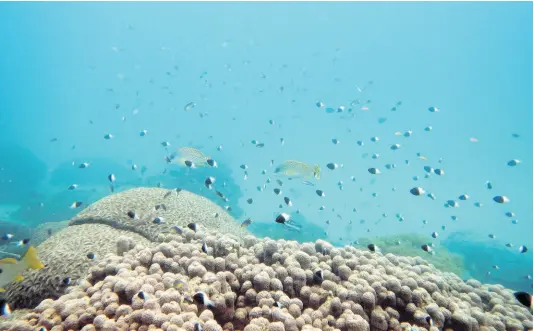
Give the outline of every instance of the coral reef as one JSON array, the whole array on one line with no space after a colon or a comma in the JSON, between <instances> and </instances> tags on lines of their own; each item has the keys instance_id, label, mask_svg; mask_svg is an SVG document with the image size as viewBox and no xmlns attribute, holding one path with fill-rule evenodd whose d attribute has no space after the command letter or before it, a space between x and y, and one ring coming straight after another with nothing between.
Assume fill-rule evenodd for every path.
<instances>
[{"instance_id":1,"label":"coral reef","mask_svg":"<svg viewBox=\"0 0 534 331\"><path fill-rule=\"evenodd\" d=\"M36 227L32 232L31 237L31 241L30 241L33 246L37 246L39 245L56 233L67 227L70 221L62 221L58 222L51 222L43 223Z\"/></svg>"},{"instance_id":2,"label":"coral reef","mask_svg":"<svg viewBox=\"0 0 534 331\"><path fill-rule=\"evenodd\" d=\"M90 270L90 276L75 286L69 287L66 294L56 300L46 299L24 317L0 324L2 330L31 330L41 326L51 330L205 330L284 331L341 330L409 330L413 327L420 330L517 330L532 329L532 317L529 311L517 303L511 291L499 285L484 285L475 280L463 281L456 275L439 271L420 257L400 257L390 254L374 253L352 247L336 248L322 240L302 244L292 241L265 239L247 236L241 246L236 236L207 231L188 232L170 242L146 245L138 244L120 256L109 255L100 259ZM207 254L202 248L203 243L207 244Z\"/></svg>"},{"instance_id":3,"label":"coral reef","mask_svg":"<svg viewBox=\"0 0 534 331\"><path fill-rule=\"evenodd\" d=\"M408 233L399 235L369 238L360 238L359 243L364 247L371 243L377 245L385 254L390 253L400 256L418 256L423 258L431 263L438 269L443 271L452 272L460 277L464 277L465 267L463 257L456 253L451 252L446 246L441 245L436 249L437 253L432 255L422 250L420 245L430 242L429 238L418 233Z\"/></svg>"},{"instance_id":4,"label":"coral reef","mask_svg":"<svg viewBox=\"0 0 534 331\"><path fill-rule=\"evenodd\" d=\"M83 224L85 225L70 226L58 232L37 246L38 254L45 268L37 270L28 270L24 272L22 281L13 283L6 288L6 298L12 308L33 308L43 300L47 298L56 298L63 294L68 285L65 279L70 278L71 283L86 276L89 269L96 261L88 258L86 254L93 253L97 257L103 257L109 254L123 253L126 237L133 242L149 244L145 238L137 234L112 228L106 225L94 224Z\"/></svg>"},{"instance_id":5,"label":"coral reef","mask_svg":"<svg viewBox=\"0 0 534 331\"><path fill-rule=\"evenodd\" d=\"M239 225L225 210L203 197L184 190L173 190L158 188L136 188L105 197L86 208L72 219L71 224L97 223L110 225L116 228L132 231L137 233L152 241L165 241L176 232L175 225L183 231L189 223L196 223L201 227L216 229L222 233L232 233L241 237L249 233ZM153 221L158 217L163 220L158 223Z\"/></svg>"}]
</instances>

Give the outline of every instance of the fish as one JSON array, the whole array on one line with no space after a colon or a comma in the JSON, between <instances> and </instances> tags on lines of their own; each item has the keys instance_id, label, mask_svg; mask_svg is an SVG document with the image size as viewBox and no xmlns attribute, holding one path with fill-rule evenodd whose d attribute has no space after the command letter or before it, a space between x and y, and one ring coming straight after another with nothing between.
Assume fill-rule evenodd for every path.
<instances>
[{"instance_id":1,"label":"fish","mask_svg":"<svg viewBox=\"0 0 534 331\"><path fill-rule=\"evenodd\" d=\"M196 292L192 297L192 298L195 302L208 308L215 308L214 302L210 300L208 296L205 292L199 291L200 292Z\"/></svg>"},{"instance_id":2,"label":"fish","mask_svg":"<svg viewBox=\"0 0 534 331\"><path fill-rule=\"evenodd\" d=\"M77 167L81 169L87 168L91 165L90 164L86 162L82 163Z\"/></svg>"},{"instance_id":3,"label":"fish","mask_svg":"<svg viewBox=\"0 0 534 331\"><path fill-rule=\"evenodd\" d=\"M516 159L513 159L507 162L508 167L509 166L516 166L522 161L520 161Z\"/></svg>"},{"instance_id":4,"label":"fish","mask_svg":"<svg viewBox=\"0 0 534 331\"><path fill-rule=\"evenodd\" d=\"M138 220L138 217L135 211L128 211L127 214L128 217L133 220Z\"/></svg>"},{"instance_id":5,"label":"fish","mask_svg":"<svg viewBox=\"0 0 534 331\"><path fill-rule=\"evenodd\" d=\"M164 218L162 217L157 216L159 217L154 218L153 223L155 224L159 224L164 223Z\"/></svg>"},{"instance_id":6,"label":"fish","mask_svg":"<svg viewBox=\"0 0 534 331\"><path fill-rule=\"evenodd\" d=\"M335 163L329 163L325 166L329 169L332 170L334 170L338 168L343 168L343 164L339 164L339 165Z\"/></svg>"},{"instance_id":7,"label":"fish","mask_svg":"<svg viewBox=\"0 0 534 331\"><path fill-rule=\"evenodd\" d=\"M436 232L432 232L431 236L434 238L437 238L438 237L438 233Z\"/></svg>"},{"instance_id":8,"label":"fish","mask_svg":"<svg viewBox=\"0 0 534 331\"><path fill-rule=\"evenodd\" d=\"M251 218L249 218L247 219L241 223L241 227L243 228L249 226L253 221L253 219Z\"/></svg>"},{"instance_id":9,"label":"fish","mask_svg":"<svg viewBox=\"0 0 534 331\"><path fill-rule=\"evenodd\" d=\"M521 245L518 249L519 252L521 253L525 253L529 250L528 249L525 245Z\"/></svg>"},{"instance_id":10,"label":"fish","mask_svg":"<svg viewBox=\"0 0 534 331\"><path fill-rule=\"evenodd\" d=\"M96 258L96 254L92 252L91 252L86 255L88 259L93 260Z\"/></svg>"},{"instance_id":11,"label":"fish","mask_svg":"<svg viewBox=\"0 0 534 331\"><path fill-rule=\"evenodd\" d=\"M179 290L186 291L188 290L188 286L186 281L182 279L179 279L174 281L173 286Z\"/></svg>"},{"instance_id":12,"label":"fish","mask_svg":"<svg viewBox=\"0 0 534 331\"><path fill-rule=\"evenodd\" d=\"M139 135L142 137L146 136L148 133L149 132L145 129L141 131Z\"/></svg>"},{"instance_id":13,"label":"fish","mask_svg":"<svg viewBox=\"0 0 534 331\"><path fill-rule=\"evenodd\" d=\"M376 168L369 168L368 171L371 175L372 174L376 175L381 174L380 170Z\"/></svg>"},{"instance_id":14,"label":"fish","mask_svg":"<svg viewBox=\"0 0 534 331\"><path fill-rule=\"evenodd\" d=\"M194 325L194 331L203 331L203 329L200 323L198 322L197 321Z\"/></svg>"},{"instance_id":15,"label":"fish","mask_svg":"<svg viewBox=\"0 0 534 331\"><path fill-rule=\"evenodd\" d=\"M163 197L163 199L165 199L169 197L174 193L176 193L177 196L181 191L181 189L180 188L176 188L172 190L170 190L166 193L165 194Z\"/></svg>"},{"instance_id":16,"label":"fish","mask_svg":"<svg viewBox=\"0 0 534 331\"><path fill-rule=\"evenodd\" d=\"M465 194L461 194L463 195L460 195L458 199L461 200L463 200L464 201L469 199L469 196Z\"/></svg>"},{"instance_id":17,"label":"fish","mask_svg":"<svg viewBox=\"0 0 534 331\"><path fill-rule=\"evenodd\" d=\"M321 190L316 190L316 194L320 197L325 197L325 193Z\"/></svg>"},{"instance_id":18,"label":"fish","mask_svg":"<svg viewBox=\"0 0 534 331\"><path fill-rule=\"evenodd\" d=\"M250 198L246 200L248 204L252 204L253 203L253 199L251 198Z\"/></svg>"},{"instance_id":19,"label":"fish","mask_svg":"<svg viewBox=\"0 0 534 331\"><path fill-rule=\"evenodd\" d=\"M172 145L168 142L166 141L162 141L164 142L161 142L161 145L164 147L168 147Z\"/></svg>"},{"instance_id":20,"label":"fish","mask_svg":"<svg viewBox=\"0 0 534 331\"><path fill-rule=\"evenodd\" d=\"M434 169L434 173L437 175L441 176L445 174L444 170L440 169Z\"/></svg>"},{"instance_id":21,"label":"fish","mask_svg":"<svg viewBox=\"0 0 534 331\"><path fill-rule=\"evenodd\" d=\"M208 247L206 243L207 242L203 242L202 246L201 247L202 251L207 254L208 254Z\"/></svg>"},{"instance_id":22,"label":"fish","mask_svg":"<svg viewBox=\"0 0 534 331\"><path fill-rule=\"evenodd\" d=\"M433 249L430 245L426 244L425 244L421 246L421 249L429 253L430 253L434 250Z\"/></svg>"},{"instance_id":23,"label":"fish","mask_svg":"<svg viewBox=\"0 0 534 331\"><path fill-rule=\"evenodd\" d=\"M374 252L378 252L380 250L379 247L374 244L370 243L372 244L370 244L367 246L370 251Z\"/></svg>"},{"instance_id":24,"label":"fish","mask_svg":"<svg viewBox=\"0 0 534 331\"><path fill-rule=\"evenodd\" d=\"M397 150L401 148L401 145L399 144L394 144L389 148L392 150Z\"/></svg>"},{"instance_id":25,"label":"fish","mask_svg":"<svg viewBox=\"0 0 534 331\"><path fill-rule=\"evenodd\" d=\"M36 247L30 246L24 256L19 260L17 260L11 257L7 258L0 259L0 289L4 289L6 285L8 285L13 282L21 281L23 278L21 274L28 269L41 269L45 267L41 262L37 254Z\"/></svg>"},{"instance_id":26,"label":"fish","mask_svg":"<svg viewBox=\"0 0 534 331\"><path fill-rule=\"evenodd\" d=\"M108 180L112 183L114 183L116 179L115 175L113 174L109 174L108 176Z\"/></svg>"},{"instance_id":27,"label":"fish","mask_svg":"<svg viewBox=\"0 0 534 331\"><path fill-rule=\"evenodd\" d=\"M0 316L7 316L11 315L11 309L9 305L6 300L2 299L0 301Z\"/></svg>"},{"instance_id":28,"label":"fish","mask_svg":"<svg viewBox=\"0 0 534 331\"><path fill-rule=\"evenodd\" d=\"M115 137L111 134L109 133L104 135L104 139L109 140L114 138Z\"/></svg>"},{"instance_id":29,"label":"fish","mask_svg":"<svg viewBox=\"0 0 534 331\"><path fill-rule=\"evenodd\" d=\"M213 185L216 179L215 178L210 176L211 177L206 178L204 182L205 186L209 189L211 190L212 189L212 185Z\"/></svg>"},{"instance_id":30,"label":"fish","mask_svg":"<svg viewBox=\"0 0 534 331\"><path fill-rule=\"evenodd\" d=\"M15 237L14 236L14 235L9 233L7 233L3 234L0 238L2 240L10 240Z\"/></svg>"},{"instance_id":31,"label":"fish","mask_svg":"<svg viewBox=\"0 0 534 331\"><path fill-rule=\"evenodd\" d=\"M157 211L161 209L165 211L167 210L167 208L165 204L158 204L154 206L154 211Z\"/></svg>"},{"instance_id":32,"label":"fish","mask_svg":"<svg viewBox=\"0 0 534 331\"><path fill-rule=\"evenodd\" d=\"M77 202L73 202L70 207L72 209L78 208L84 203L80 201L75 201Z\"/></svg>"},{"instance_id":33,"label":"fish","mask_svg":"<svg viewBox=\"0 0 534 331\"><path fill-rule=\"evenodd\" d=\"M428 110L430 112L434 113L439 112L439 109L437 107L431 106L433 107L429 107Z\"/></svg>"},{"instance_id":34,"label":"fish","mask_svg":"<svg viewBox=\"0 0 534 331\"><path fill-rule=\"evenodd\" d=\"M411 194L417 196L424 195L425 193L424 189L420 187L415 187L410 190L410 192Z\"/></svg>"},{"instance_id":35,"label":"fish","mask_svg":"<svg viewBox=\"0 0 534 331\"><path fill-rule=\"evenodd\" d=\"M276 195L278 195L282 194L282 191L278 188L274 188L273 191Z\"/></svg>"},{"instance_id":36,"label":"fish","mask_svg":"<svg viewBox=\"0 0 534 331\"><path fill-rule=\"evenodd\" d=\"M526 292L516 292L515 291L514 296L517 300L520 303L524 306L528 308L532 314L533 308L533 304L532 295Z\"/></svg>"},{"instance_id":37,"label":"fish","mask_svg":"<svg viewBox=\"0 0 534 331\"><path fill-rule=\"evenodd\" d=\"M322 283L324 279L324 275L323 270L319 269L313 273L313 282L317 284L321 284Z\"/></svg>"},{"instance_id":38,"label":"fish","mask_svg":"<svg viewBox=\"0 0 534 331\"><path fill-rule=\"evenodd\" d=\"M199 227L197 223L189 223L187 226L188 228L192 230L196 233L197 232Z\"/></svg>"},{"instance_id":39,"label":"fish","mask_svg":"<svg viewBox=\"0 0 534 331\"><path fill-rule=\"evenodd\" d=\"M149 297L142 291L141 291L137 293L137 297L138 297L143 300L145 300Z\"/></svg>"},{"instance_id":40,"label":"fish","mask_svg":"<svg viewBox=\"0 0 534 331\"><path fill-rule=\"evenodd\" d=\"M173 225L172 230L178 234L181 234L179 235L183 234L183 230L178 226L174 226Z\"/></svg>"},{"instance_id":41,"label":"fish","mask_svg":"<svg viewBox=\"0 0 534 331\"><path fill-rule=\"evenodd\" d=\"M69 190L74 190L78 188L78 185L77 184L73 184L69 186L68 189Z\"/></svg>"},{"instance_id":42,"label":"fish","mask_svg":"<svg viewBox=\"0 0 534 331\"><path fill-rule=\"evenodd\" d=\"M188 103L184 106L184 110L187 111L193 109L196 105L196 103L194 102L190 102Z\"/></svg>"},{"instance_id":43,"label":"fish","mask_svg":"<svg viewBox=\"0 0 534 331\"><path fill-rule=\"evenodd\" d=\"M214 160L210 158L209 157L206 161L207 164L211 167L217 168L218 166L217 162Z\"/></svg>"},{"instance_id":44,"label":"fish","mask_svg":"<svg viewBox=\"0 0 534 331\"><path fill-rule=\"evenodd\" d=\"M192 167L186 164L190 163L193 164L197 167L205 167L207 166L216 167L216 162L202 153L202 152L197 149L190 147L183 147L178 150L178 152L173 154L173 163L177 163L178 165ZM208 160L211 160L212 165L208 164Z\"/></svg>"},{"instance_id":45,"label":"fish","mask_svg":"<svg viewBox=\"0 0 534 331\"><path fill-rule=\"evenodd\" d=\"M287 206L291 207L292 206L292 202L289 197L284 197L284 202L285 202Z\"/></svg>"},{"instance_id":46,"label":"fish","mask_svg":"<svg viewBox=\"0 0 534 331\"><path fill-rule=\"evenodd\" d=\"M510 202L509 198L508 198L505 196L495 196L493 199L496 203L505 204L509 202Z\"/></svg>"},{"instance_id":47,"label":"fish","mask_svg":"<svg viewBox=\"0 0 534 331\"><path fill-rule=\"evenodd\" d=\"M285 175L291 177L300 177L309 178L313 177L319 180L321 174L321 170L318 164L316 164L312 167L305 163L298 161L292 160L288 160L277 166L274 172L276 173Z\"/></svg>"}]
</instances>

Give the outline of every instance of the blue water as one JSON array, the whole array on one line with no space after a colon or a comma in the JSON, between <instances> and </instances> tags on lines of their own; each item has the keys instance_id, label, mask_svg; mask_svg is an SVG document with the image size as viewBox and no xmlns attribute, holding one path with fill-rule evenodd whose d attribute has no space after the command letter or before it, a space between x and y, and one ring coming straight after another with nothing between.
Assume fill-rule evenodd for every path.
<instances>
[{"instance_id":1,"label":"blue water","mask_svg":"<svg viewBox=\"0 0 534 331\"><path fill-rule=\"evenodd\" d=\"M0 219L33 227L42 222L68 219L78 212L69 208L73 201L93 202L110 193L107 174L116 174L118 191L138 186L182 187L226 205L201 185L209 170L188 171L166 164L163 157L180 147L191 146L218 160L217 181L226 180L232 214L239 220L254 217L253 233L302 240L326 239L341 245L366 237L418 233L428 235L428 241L447 243L449 233L463 234L463 240L450 240L449 249L465 256L467 270L481 280L529 290L532 282L524 277L532 272L532 251L519 255L517 246L532 247L532 3L412 3L0 3L0 36L2 51L0 66ZM322 175L314 188L284 177L283 196L274 195L274 167L288 158L322 166ZM274 227L274 217L282 211L294 214L298 208L304 233L296 235ZM503 260L500 272L494 270L491 263L474 268L470 262L496 246L495 265ZM417 185L436 195L436 200L410 195L409 190ZM443 169L446 175L424 178L424 165ZM330 114L315 105L318 100L335 109L343 105L346 112ZM512 202L502 206L491 199L504 194ZM293 207L278 208L285 195L292 197ZM332 172L325 165L331 161L345 166ZM269 176L273 182L262 192L256 190ZM460 208L443 208L449 199L457 200ZM373 177L366 169L377 166L383 174ZM90 162L88 169L73 168L72 163ZM266 145L259 149L249 142L255 138ZM522 162L514 168L506 165L512 158ZM73 193L66 188L74 182L81 186ZM241 164L248 164L248 177L245 181ZM195 101L196 107L186 112L183 106ZM413 130L410 138L393 134ZM394 162L398 167L388 171L383 165ZM389 148L394 142L403 146L395 152ZM471 196L466 202L457 199L461 193ZM327 195L320 199L314 190L322 189ZM167 151L160 144L165 140L172 144ZM427 111L432 106L440 108L438 114ZM516 212L513 219L503 215L507 211ZM439 239L431 239L432 231L439 231ZM103 138L108 132L116 137L110 141ZM138 135L143 128L149 132L145 138ZM492 190L485 189L488 179L494 185ZM416 152L429 160L417 160ZM379 136L377 144L369 138ZM397 212L405 218L398 222ZM430 124L432 132L423 131ZM510 241L514 248L503 246ZM400 101L396 111L390 110Z\"/></svg>"}]
</instances>

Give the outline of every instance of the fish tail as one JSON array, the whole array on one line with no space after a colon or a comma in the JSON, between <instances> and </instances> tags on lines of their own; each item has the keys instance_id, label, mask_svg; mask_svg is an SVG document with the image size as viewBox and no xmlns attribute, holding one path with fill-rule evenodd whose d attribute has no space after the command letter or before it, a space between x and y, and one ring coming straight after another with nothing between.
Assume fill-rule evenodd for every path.
<instances>
[{"instance_id":1,"label":"fish tail","mask_svg":"<svg viewBox=\"0 0 534 331\"><path fill-rule=\"evenodd\" d=\"M32 246L30 246L28 250L24 256L22 260L29 268L34 269L40 269L44 268L44 266L40 261L38 256L37 255L37 250Z\"/></svg>"}]
</instances>

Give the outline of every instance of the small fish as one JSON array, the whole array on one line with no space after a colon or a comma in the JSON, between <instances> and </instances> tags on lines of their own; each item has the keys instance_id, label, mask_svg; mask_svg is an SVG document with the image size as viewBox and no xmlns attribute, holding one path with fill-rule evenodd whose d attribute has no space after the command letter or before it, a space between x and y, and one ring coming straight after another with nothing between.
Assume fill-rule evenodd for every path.
<instances>
[{"instance_id":1,"label":"small fish","mask_svg":"<svg viewBox=\"0 0 534 331\"><path fill-rule=\"evenodd\" d=\"M133 220L138 220L138 215L133 211L128 211L127 214L128 217Z\"/></svg>"},{"instance_id":2,"label":"small fish","mask_svg":"<svg viewBox=\"0 0 534 331\"><path fill-rule=\"evenodd\" d=\"M333 163L329 163L325 166L329 169L332 170L334 170L338 168L343 168L343 164L337 165L339 164Z\"/></svg>"},{"instance_id":3,"label":"small fish","mask_svg":"<svg viewBox=\"0 0 534 331\"><path fill-rule=\"evenodd\" d=\"M421 187L415 187L411 189L410 192L412 195L419 196L425 194L424 188L423 190Z\"/></svg>"},{"instance_id":4,"label":"small fish","mask_svg":"<svg viewBox=\"0 0 534 331\"><path fill-rule=\"evenodd\" d=\"M168 142L166 141L162 141L164 142L161 142L161 145L164 147L168 147L172 145Z\"/></svg>"},{"instance_id":5,"label":"small fish","mask_svg":"<svg viewBox=\"0 0 534 331\"><path fill-rule=\"evenodd\" d=\"M252 204L254 202L252 198L250 198L246 200L248 204Z\"/></svg>"},{"instance_id":6,"label":"small fish","mask_svg":"<svg viewBox=\"0 0 534 331\"><path fill-rule=\"evenodd\" d=\"M108 133L109 134L106 134L104 135L104 139L109 140L114 138L114 137L113 135Z\"/></svg>"},{"instance_id":7,"label":"small fish","mask_svg":"<svg viewBox=\"0 0 534 331\"><path fill-rule=\"evenodd\" d=\"M487 181L486 184L486 188L490 190L493 188L492 183L489 181Z\"/></svg>"},{"instance_id":8,"label":"small fish","mask_svg":"<svg viewBox=\"0 0 534 331\"><path fill-rule=\"evenodd\" d=\"M274 188L273 191L276 195L278 195L282 194L282 191L278 188Z\"/></svg>"},{"instance_id":9,"label":"small fish","mask_svg":"<svg viewBox=\"0 0 534 331\"><path fill-rule=\"evenodd\" d=\"M188 228L192 230L196 233L198 231L198 227L199 227L197 223L189 223L187 226Z\"/></svg>"},{"instance_id":10,"label":"small fish","mask_svg":"<svg viewBox=\"0 0 534 331\"><path fill-rule=\"evenodd\" d=\"M493 199L494 201L498 203L503 204L510 202L509 198L508 198L505 196L495 196Z\"/></svg>"},{"instance_id":11,"label":"small fish","mask_svg":"<svg viewBox=\"0 0 534 331\"><path fill-rule=\"evenodd\" d=\"M374 136L376 137L372 137L369 139L373 142L378 142L380 140L379 137L378 137Z\"/></svg>"},{"instance_id":12,"label":"small fish","mask_svg":"<svg viewBox=\"0 0 534 331\"><path fill-rule=\"evenodd\" d=\"M309 181L303 181L302 184L309 186L315 186L315 184Z\"/></svg>"},{"instance_id":13,"label":"small fish","mask_svg":"<svg viewBox=\"0 0 534 331\"><path fill-rule=\"evenodd\" d=\"M96 254L92 252L91 252L86 255L88 259L93 260L96 258Z\"/></svg>"},{"instance_id":14,"label":"small fish","mask_svg":"<svg viewBox=\"0 0 534 331\"><path fill-rule=\"evenodd\" d=\"M155 224L159 224L164 223L164 218L162 217L157 216L159 217L154 218L153 223Z\"/></svg>"},{"instance_id":15,"label":"small fish","mask_svg":"<svg viewBox=\"0 0 534 331\"><path fill-rule=\"evenodd\" d=\"M0 239L3 240L10 240L15 237L13 236L15 235L7 233L3 235L2 235Z\"/></svg>"},{"instance_id":16,"label":"small fish","mask_svg":"<svg viewBox=\"0 0 534 331\"><path fill-rule=\"evenodd\" d=\"M200 323L198 322L197 321L194 325L194 331L203 331L203 329Z\"/></svg>"},{"instance_id":17,"label":"small fish","mask_svg":"<svg viewBox=\"0 0 534 331\"><path fill-rule=\"evenodd\" d=\"M69 186L68 189L68 190L72 190L70 191L77 189L78 187L78 185L77 184L73 184Z\"/></svg>"},{"instance_id":18,"label":"small fish","mask_svg":"<svg viewBox=\"0 0 534 331\"><path fill-rule=\"evenodd\" d=\"M465 194L463 194L459 196L459 200L463 200L464 201L469 199L469 196Z\"/></svg>"},{"instance_id":19,"label":"small fish","mask_svg":"<svg viewBox=\"0 0 534 331\"><path fill-rule=\"evenodd\" d=\"M131 167L131 169L135 171L138 167L136 164L133 164Z\"/></svg>"},{"instance_id":20,"label":"small fish","mask_svg":"<svg viewBox=\"0 0 534 331\"><path fill-rule=\"evenodd\" d=\"M0 316L7 316L11 315L12 312L10 307L6 300L5 299L1 299L0 302Z\"/></svg>"},{"instance_id":21,"label":"small fish","mask_svg":"<svg viewBox=\"0 0 534 331\"><path fill-rule=\"evenodd\" d=\"M183 230L178 226L173 226L172 229L174 232L180 235L183 234Z\"/></svg>"},{"instance_id":22,"label":"small fish","mask_svg":"<svg viewBox=\"0 0 534 331\"><path fill-rule=\"evenodd\" d=\"M145 129L141 131L139 135L142 137L146 136L148 133L149 132Z\"/></svg>"},{"instance_id":23,"label":"small fish","mask_svg":"<svg viewBox=\"0 0 534 331\"><path fill-rule=\"evenodd\" d=\"M434 173L437 175L441 176L444 175L444 170L440 169L434 169Z\"/></svg>"},{"instance_id":24,"label":"small fish","mask_svg":"<svg viewBox=\"0 0 534 331\"><path fill-rule=\"evenodd\" d=\"M108 180L112 183L114 183L116 179L115 175L113 174L109 174L108 176Z\"/></svg>"},{"instance_id":25,"label":"small fish","mask_svg":"<svg viewBox=\"0 0 534 331\"><path fill-rule=\"evenodd\" d=\"M475 207L479 207L479 208L483 206L482 203L478 202L475 202L474 205Z\"/></svg>"},{"instance_id":26,"label":"small fish","mask_svg":"<svg viewBox=\"0 0 534 331\"><path fill-rule=\"evenodd\" d=\"M202 246L201 247L202 251L207 254L208 254L208 247L206 243L207 242L203 242Z\"/></svg>"},{"instance_id":27,"label":"small fish","mask_svg":"<svg viewBox=\"0 0 534 331\"><path fill-rule=\"evenodd\" d=\"M393 150L397 150L401 148L401 145L399 144L395 144L391 146L390 149Z\"/></svg>"},{"instance_id":28,"label":"small fish","mask_svg":"<svg viewBox=\"0 0 534 331\"><path fill-rule=\"evenodd\" d=\"M506 243L505 246L509 248L512 248L513 246L513 244L511 243Z\"/></svg>"},{"instance_id":29,"label":"small fish","mask_svg":"<svg viewBox=\"0 0 534 331\"><path fill-rule=\"evenodd\" d=\"M337 145L338 144L341 142L336 138L333 138L332 141L332 143Z\"/></svg>"},{"instance_id":30,"label":"small fish","mask_svg":"<svg viewBox=\"0 0 534 331\"><path fill-rule=\"evenodd\" d=\"M437 238L438 237L438 233L436 232L432 232L431 236L434 238Z\"/></svg>"},{"instance_id":31,"label":"small fish","mask_svg":"<svg viewBox=\"0 0 534 331\"><path fill-rule=\"evenodd\" d=\"M198 292L197 292L192 296L193 300L199 304L206 306L208 308L215 308L215 306L214 304L209 298L205 292L200 291Z\"/></svg>"},{"instance_id":32,"label":"small fish","mask_svg":"<svg viewBox=\"0 0 534 331\"><path fill-rule=\"evenodd\" d=\"M285 213L282 213L276 217L275 222L277 223L284 224L290 221L290 215L289 215Z\"/></svg>"},{"instance_id":33,"label":"small fish","mask_svg":"<svg viewBox=\"0 0 534 331\"><path fill-rule=\"evenodd\" d=\"M138 291L137 297L138 297L143 300L146 300L147 299L147 295L142 291L140 291L139 293Z\"/></svg>"},{"instance_id":34,"label":"small fish","mask_svg":"<svg viewBox=\"0 0 534 331\"><path fill-rule=\"evenodd\" d=\"M67 277L63 279L62 282L65 286L67 286L71 285L72 281L73 280L69 277Z\"/></svg>"},{"instance_id":35,"label":"small fish","mask_svg":"<svg viewBox=\"0 0 534 331\"><path fill-rule=\"evenodd\" d=\"M79 207L84 203L80 201L75 201L77 202L73 202L70 207L72 209L74 209Z\"/></svg>"},{"instance_id":36,"label":"small fish","mask_svg":"<svg viewBox=\"0 0 534 331\"><path fill-rule=\"evenodd\" d=\"M169 197L174 193L176 193L177 196L181 191L181 189L180 188L176 188L172 190L169 190L163 197L163 199L165 199Z\"/></svg>"},{"instance_id":37,"label":"small fish","mask_svg":"<svg viewBox=\"0 0 534 331\"><path fill-rule=\"evenodd\" d=\"M211 190L212 189L212 185L213 185L216 179L213 177L209 177L205 179L205 183L204 181L206 187Z\"/></svg>"},{"instance_id":38,"label":"small fish","mask_svg":"<svg viewBox=\"0 0 534 331\"><path fill-rule=\"evenodd\" d=\"M325 197L325 193L321 190L316 190L316 194L320 197Z\"/></svg>"},{"instance_id":39,"label":"small fish","mask_svg":"<svg viewBox=\"0 0 534 331\"><path fill-rule=\"evenodd\" d=\"M314 283L319 284L321 284L323 282L324 278L323 270L319 269L313 273L313 279Z\"/></svg>"},{"instance_id":40,"label":"small fish","mask_svg":"<svg viewBox=\"0 0 534 331\"><path fill-rule=\"evenodd\" d=\"M496 239L496 235L492 234L489 234L488 237L492 239Z\"/></svg>"},{"instance_id":41,"label":"small fish","mask_svg":"<svg viewBox=\"0 0 534 331\"><path fill-rule=\"evenodd\" d=\"M508 167L509 166L516 166L522 161L520 161L516 159L513 159L507 162Z\"/></svg>"},{"instance_id":42,"label":"small fish","mask_svg":"<svg viewBox=\"0 0 534 331\"><path fill-rule=\"evenodd\" d=\"M207 164L211 167L217 168L218 166L216 161L212 159L208 158L206 161Z\"/></svg>"},{"instance_id":43,"label":"small fish","mask_svg":"<svg viewBox=\"0 0 534 331\"><path fill-rule=\"evenodd\" d=\"M247 219L241 223L241 227L243 228L249 226L253 221L253 219L251 218L249 218Z\"/></svg>"},{"instance_id":44,"label":"small fish","mask_svg":"<svg viewBox=\"0 0 534 331\"><path fill-rule=\"evenodd\" d=\"M429 106L428 111L434 113L439 112L439 109L435 107L430 107Z\"/></svg>"},{"instance_id":45,"label":"small fish","mask_svg":"<svg viewBox=\"0 0 534 331\"><path fill-rule=\"evenodd\" d=\"M184 163L186 167L191 168L196 168L195 164L191 161L189 160L185 160Z\"/></svg>"},{"instance_id":46,"label":"small fish","mask_svg":"<svg viewBox=\"0 0 534 331\"><path fill-rule=\"evenodd\" d=\"M284 305L278 301L276 301L273 303L273 307L275 307L280 308L280 309L284 307Z\"/></svg>"},{"instance_id":47,"label":"small fish","mask_svg":"<svg viewBox=\"0 0 534 331\"><path fill-rule=\"evenodd\" d=\"M154 211L157 211L161 209L165 211L167 210L167 208L165 204L156 204L154 207Z\"/></svg>"},{"instance_id":48,"label":"small fish","mask_svg":"<svg viewBox=\"0 0 534 331\"><path fill-rule=\"evenodd\" d=\"M518 251L521 253L525 253L529 250L528 249L526 246L522 245L518 248Z\"/></svg>"},{"instance_id":49,"label":"small fish","mask_svg":"<svg viewBox=\"0 0 534 331\"><path fill-rule=\"evenodd\" d=\"M515 291L514 296L523 306L528 307L532 314L533 308L533 304L532 295L526 292L516 292Z\"/></svg>"},{"instance_id":50,"label":"small fish","mask_svg":"<svg viewBox=\"0 0 534 331\"><path fill-rule=\"evenodd\" d=\"M377 252L379 251L379 247L374 244L370 244L366 247L371 251L373 252Z\"/></svg>"},{"instance_id":51,"label":"small fish","mask_svg":"<svg viewBox=\"0 0 534 331\"><path fill-rule=\"evenodd\" d=\"M279 186L283 186L283 182L279 179L276 179L276 181Z\"/></svg>"},{"instance_id":52,"label":"small fish","mask_svg":"<svg viewBox=\"0 0 534 331\"><path fill-rule=\"evenodd\" d=\"M446 204L446 206L449 206L455 208L459 207L459 203L453 200L448 200Z\"/></svg>"},{"instance_id":53,"label":"small fish","mask_svg":"<svg viewBox=\"0 0 534 331\"><path fill-rule=\"evenodd\" d=\"M292 202L289 197L284 197L284 202L285 202L287 206L291 207L292 206Z\"/></svg>"},{"instance_id":54,"label":"small fish","mask_svg":"<svg viewBox=\"0 0 534 331\"><path fill-rule=\"evenodd\" d=\"M364 142L360 140L358 142L357 140L357 144L360 146L363 146L364 144Z\"/></svg>"},{"instance_id":55,"label":"small fish","mask_svg":"<svg viewBox=\"0 0 534 331\"><path fill-rule=\"evenodd\" d=\"M371 175L372 174L376 175L381 174L380 170L376 168L369 168L368 171Z\"/></svg>"},{"instance_id":56,"label":"small fish","mask_svg":"<svg viewBox=\"0 0 534 331\"><path fill-rule=\"evenodd\" d=\"M515 219L513 221L512 219L512 224L518 224L519 222L519 220Z\"/></svg>"},{"instance_id":57,"label":"small fish","mask_svg":"<svg viewBox=\"0 0 534 331\"><path fill-rule=\"evenodd\" d=\"M89 167L90 164L86 162L82 163L78 166L78 168L83 169Z\"/></svg>"},{"instance_id":58,"label":"small fish","mask_svg":"<svg viewBox=\"0 0 534 331\"><path fill-rule=\"evenodd\" d=\"M193 109L196 105L196 103L194 102L190 102L188 103L184 106L184 110L187 111Z\"/></svg>"},{"instance_id":59,"label":"small fish","mask_svg":"<svg viewBox=\"0 0 534 331\"><path fill-rule=\"evenodd\" d=\"M427 244L425 244L421 246L421 249L429 253L431 253L433 250L431 246Z\"/></svg>"}]
</instances>

